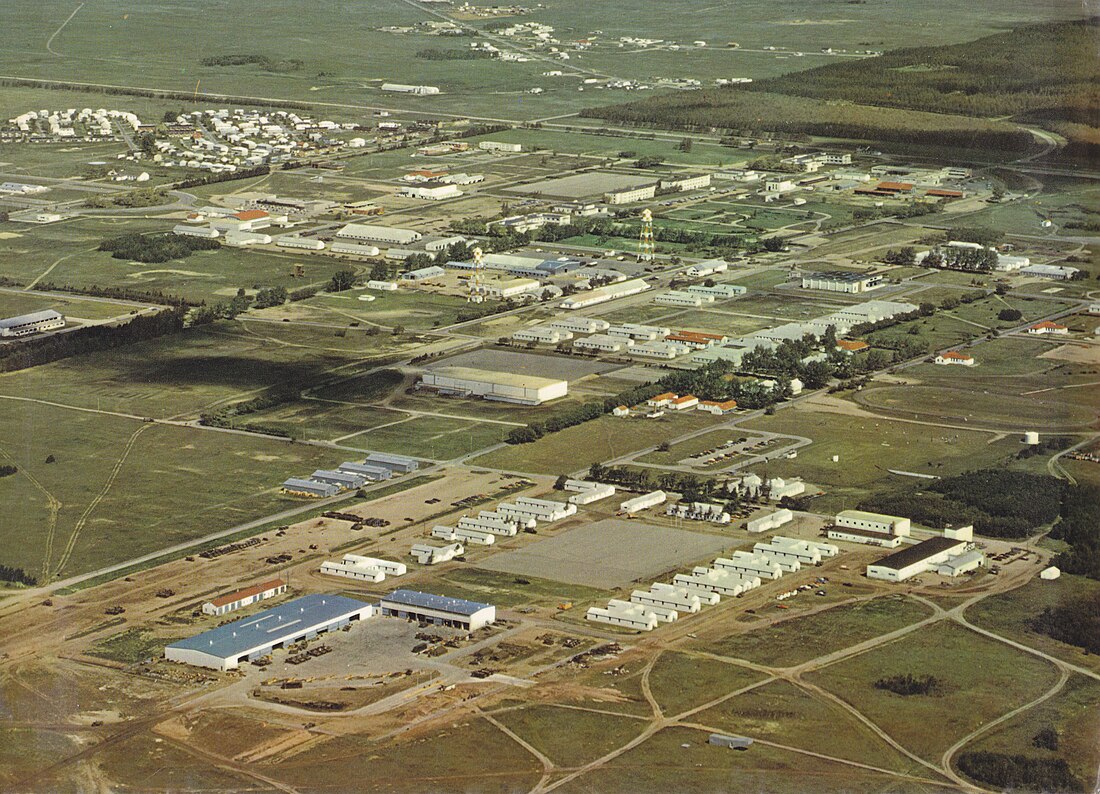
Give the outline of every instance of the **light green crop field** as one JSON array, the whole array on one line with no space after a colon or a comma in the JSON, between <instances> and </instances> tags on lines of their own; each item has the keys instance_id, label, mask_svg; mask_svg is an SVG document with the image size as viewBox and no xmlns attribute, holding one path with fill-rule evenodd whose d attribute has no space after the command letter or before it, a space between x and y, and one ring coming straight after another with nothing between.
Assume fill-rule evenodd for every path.
<instances>
[{"instance_id":1,"label":"light green crop field","mask_svg":"<svg viewBox=\"0 0 1100 794\"><path fill-rule=\"evenodd\" d=\"M691 645L708 652L777 667L793 666L915 623L930 616L931 610L912 600L899 596L886 596L847 605L838 606L816 614L781 621L765 628L711 640L702 637Z\"/></svg>"},{"instance_id":2,"label":"light green crop field","mask_svg":"<svg viewBox=\"0 0 1100 794\"><path fill-rule=\"evenodd\" d=\"M704 427L717 418L691 410L683 415L669 415L655 420L614 417L607 415L595 420L548 435L533 443L514 445L473 459L470 464L515 471L548 474L558 474L585 468L596 462L604 462L684 433Z\"/></svg>"},{"instance_id":3,"label":"light green crop field","mask_svg":"<svg viewBox=\"0 0 1100 794\"><path fill-rule=\"evenodd\" d=\"M1057 682L1057 669L1050 663L952 624L935 624L884 646L809 674L807 679L844 698L904 746L927 760L937 760L943 751L981 725L1039 696ZM880 678L910 673L915 676L932 675L943 684L939 694L902 696L872 686ZM926 729L931 720L938 727L933 731Z\"/></svg>"},{"instance_id":4,"label":"light green crop field","mask_svg":"<svg viewBox=\"0 0 1100 794\"><path fill-rule=\"evenodd\" d=\"M914 773L921 767L898 752L843 709L786 681L775 681L708 709L697 716L697 721L722 731L820 752L836 757L906 773ZM828 726L826 741L822 743L824 726Z\"/></svg>"},{"instance_id":5,"label":"light green crop field","mask_svg":"<svg viewBox=\"0 0 1100 794\"><path fill-rule=\"evenodd\" d=\"M294 505L278 493L279 484L288 477L340 462L347 453L267 439L157 424L40 404L0 400L0 445L5 461L19 467L18 474L0 479L0 502L11 507L0 525L3 562L39 575L46 569L63 577L93 570ZM51 500L58 504L56 522L51 521Z\"/></svg>"}]
</instances>

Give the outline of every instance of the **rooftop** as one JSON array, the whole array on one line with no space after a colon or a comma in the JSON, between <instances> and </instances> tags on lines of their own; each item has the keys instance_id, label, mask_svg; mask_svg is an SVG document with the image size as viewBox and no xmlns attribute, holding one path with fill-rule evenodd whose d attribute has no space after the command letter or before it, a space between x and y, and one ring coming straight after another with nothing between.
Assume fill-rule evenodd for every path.
<instances>
[{"instance_id":1,"label":"rooftop","mask_svg":"<svg viewBox=\"0 0 1100 794\"><path fill-rule=\"evenodd\" d=\"M964 547L968 542L941 536L935 536L916 544L903 548L877 561L874 565L898 570L922 561L936 554L958 547Z\"/></svg>"},{"instance_id":2,"label":"rooftop","mask_svg":"<svg viewBox=\"0 0 1100 794\"><path fill-rule=\"evenodd\" d=\"M900 517L858 510L845 510L837 513L838 518L847 518L855 520L872 521L887 523L893 523L904 520L906 520Z\"/></svg>"},{"instance_id":3,"label":"rooftop","mask_svg":"<svg viewBox=\"0 0 1100 794\"><path fill-rule=\"evenodd\" d=\"M383 601L414 607L432 609L470 616L492 606L488 604L405 589L398 589L384 597Z\"/></svg>"},{"instance_id":4,"label":"rooftop","mask_svg":"<svg viewBox=\"0 0 1100 794\"><path fill-rule=\"evenodd\" d=\"M282 580L276 579L260 583L213 599L210 602L215 606L222 606L277 588L285 586L285 584Z\"/></svg>"},{"instance_id":5,"label":"rooftop","mask_svg":"<svg viewBox=\"0 0 1100 794\"><path fill-rule=\"evenodd\" d=\"M564 381L561 379L547 378L517 373L493 371L455 366L432 367L429 371L433 375L447 377L462 380L479 381L523 388L541 388L556 385Z\"/></svg>"},{"instance_id":6,"label":"rooftop","mask_svg":"<svg viewBox=\"0 0 1100 794\"><path fill-rule=\"evenodd\" d=\"M826 278L834 281L847 282L857 282L870 279L875 277L865 273L846 271L822 271L820 272L806 274L806 278Z\"/></svg>"},{"instance_id":7,"label":"rooftop","mask_svg":"<svg viewBox=\"0 0 1100 794\"><path fill-rule=\"evenodd\" d=\"M27 314L0 320L0 328L4 328L16 326L28 323L50 320L63 319L63 315L56 311L51 309Z\"/></svg>"},{"instance_id":8,"label":"rooftop","mask_svg":"<svg viewBox=\"0 0 1100 794\"><path fill-rule=\"evenodd\" d=\"M224 658L245 653L254 649L276 644L305 633L313 627L360 611L370 606L366 602L332 594L310 594L174 643L167 647L192 650Z\"/></svg>"}]
</instances>

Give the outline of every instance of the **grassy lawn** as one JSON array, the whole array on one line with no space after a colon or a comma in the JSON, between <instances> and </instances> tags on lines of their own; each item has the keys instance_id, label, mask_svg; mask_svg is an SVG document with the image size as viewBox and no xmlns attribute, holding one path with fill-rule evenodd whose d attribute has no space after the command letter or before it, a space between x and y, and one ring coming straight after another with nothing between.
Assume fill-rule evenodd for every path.
<instances>
[{"instance_id":1,"label":"grassy lawn","mask_svg":"<svg viewBox=\"0 0 1100 794\"><path fill-rule=\"evenodd\" d=\"M536 442L511 446L474 459L471 465L534 473L553 474L585 468L596 462L603 462L676 436L705 426L714 421L714 417L694 410L681 415L670 415L654 420L625 418L607 416L545 436Z\"/></svg>"},{"instance_id":2,"label":"grassy lawn","mask_svg":"<svg viewBox=\"0 0 1100 794\"><path fill-rule=\"evenodd\" d=\"M977 727L1037 697L1055 683L1057 676L1054 665L952 624L936 624L890 644L810 674L809 679L848 701L903 745L924 758L935 761L953 743ZM881 677L906 673L935 676L944 686L941 694L902 696L872 686ZM936 730L928 730L929 724L935 724Z\"/></svg>"},{"instance_id":3,"label":"grassy lawn","mask_svg":"<svg viewBox=\"0 0 1100 794\"><path fill-rule=\"evenodd\" d=\"M755 419L745 424L746 429L756 429L809 437L814 443L800 450L796 460L776 460L768 463L771 476L802 476L806 481L826 488L833 497L851 507L866 493L892 478L887 469L944 474L957 473L991 464L1018 452L1018 439L1007 438L991 443L992 434L982 432L939 428L878 418L853 416L798 408ZM831 461L834 455L840 456L838 462Z\"/></svg>"},{"instance_id":4,"label":"grassy lawn","mask_svg":"<svg viewBox=\"0 0 1100 794\"><path fill-rule=\"evenodd\" d=\"M762 629L727 636L714 641L693 643L699 648L714 653L777 667L793 666L915 623L932 614L928 608L902 596L887 596L850 605L839 606L817 614L782 621Z\"/></svg>"},{"instance_id":5,"label":"grassy lawn","mask_svg":"<svg viewBox=\"0 0 1100 794\"><path fill-rule=\"evenodd\" d=\"M985 751L1024 755L1031 758L1048 759L1064 758L1070 765L1075 776L1087 787L1094 778L1100 761L1100 745L1094 739L1100 729L1100 711L1095 707L1100 700L1100 683L1074 673L1063 690L1051 699L1005 723L966 747L962 752ZM1055 728L1059 735L1059 745L1056 751L1037 747L1032 740L1038 730L1045 727Z\"/></svg>"},{"instance_id":6,"label":"grassy lawn","mask_svg":"<svg viewBox=\"0 0 1100 794\"><path fill-rule=\"evenodd\" d=\"M666 651L659 656L649 675L649 683L652 693L666 716L674 716L707 703L727 693L741 688L762 679L764 675L752 670L716 660L696 657L685 653Z\"/></svg>"},{"instance_id":7,"label":"grassy lawn","mask_svg":"<svg viewBox=\"0 0 1100 794\"><path fill-rule=\"evenodd\" d=\"M0 524L3 563L21 567L38 576L48 560L51 572L60 564L62 576L86 572L289 507L294 503L278 494L278 485L287 477L338 463L347 457L346 453L273 440L173 426L145 424L136 420L66 410L40 404L0 401L0 449L21 472L0 480L0 502L14 508ZM47 493L59 502L55 531L51 533ZM56 462L44 463L49 454Z\"/></svg>"},{"instance_id":8,"label":"grassy lawn","mask_svg":"<svg viewBox=\"0 0 1100 794\"><path fill-rule=\"evenodd\" d=\"M431 416L411 417L406 421L381 427L355 437L353 443L373 450L398 453L438 460L449 460L501 442L512 428L505 425L479 422L475 420L455 419Z\"/></svg>"},{"instance_id":9,"label":"grassy lawn","mask_svg":"<svg viewBox=\"0 0 1100 794\"><path fill-rule=\"evenodd\" d=\"M125 631L97 642L89 651L90 655L128 664L138 663L148 658L160 658L165 646L180 639L159 637L151 634L148 630L140 628L130 628Z\"/></svg>"},{"instance_id":10,"label":"grassy lawn","mask_svg":"<svg viewBox=\"0 0 1100 794\"><path fill-rule=\"evenodd\" d=\"M63 314L69 319L89 320L93 321L113 318L140 309L136 307L103 301L94 301L52 294L34 293L20 293L1 291L0 296L0 317L10 317L49 309L53 309Z\"/></svg>"},{"instance_id":11,"label":"grassy lawn","mask_svg":"<svg viewBox=\"0 0 1100 794\"><path fill-rule=\"evenodd\" d=\"M548 757L557 765L568 767L579 766L596 759L633 739L647 725L644 721L598 713L559 708L551 705L528 705L520 708L502 711L494 715L496 719Z\"/></svg>"},{"instance_id":12,"label":"grassy lawn","mask_svg":"<svg viewBox=\"0 0 1100 794\"><path fill-rule=\"evenodd\" d=\"M917 764L899 753L843 709L786 681L775 681L719 704L697 715L695 721L730 733L768 740L785 745L799 747L858 762L908 773L917 771ZM823 734L823 729L827 730L827 739Z\"/></svg>"},{"instance_id":13,"label":"grassy lawn","mask_svg":"<svg viewBox=\"0 0 1100 794\"><path fill-rule=\"evenodd\" d=\"M736 430L725 429L706 433L689 440L672 445L668 451L654 451L640 457L638 462L666 465L675 464L683 459L700 453L708 449L714 448L728 441L738 441L746 437L757 438L756 436L747 435Z\"/></svg>"},{"instance_id":14,"label":"grassy lawn","mask_svg":"<svg viewBox=\"0 0 1100 794\"><path fill-rule=\"evenodd\" d=\"M1081 649L1033 631L1029 627L1029 623L1045 609L1099 591L1100 582L1064 573L1059 579L1051 582L1035 579L1023 587L989 597L968 608L966 617L976 625L1040 650L1074 664L1100 672L1100 657L1086 653Z\"/></svg>"}]
</instances>

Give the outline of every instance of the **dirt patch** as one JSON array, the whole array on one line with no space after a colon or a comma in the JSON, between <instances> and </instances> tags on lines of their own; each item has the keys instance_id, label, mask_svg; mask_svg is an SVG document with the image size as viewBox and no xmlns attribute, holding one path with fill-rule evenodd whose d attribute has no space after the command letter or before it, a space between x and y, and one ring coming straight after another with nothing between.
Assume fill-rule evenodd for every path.
<instances>
[{"instance_id":1,"label":"dirt patch","mask_svg":"<svg viewBox=\"0 0 1100 794\"><path fill-rule=\"evenodd\" d=\"M1100 346L1073 344L1064 344L1038 355L1038 358L1066 361L1083 364L1095 364L1100 365Z\"/></svg>"}]
</instances>

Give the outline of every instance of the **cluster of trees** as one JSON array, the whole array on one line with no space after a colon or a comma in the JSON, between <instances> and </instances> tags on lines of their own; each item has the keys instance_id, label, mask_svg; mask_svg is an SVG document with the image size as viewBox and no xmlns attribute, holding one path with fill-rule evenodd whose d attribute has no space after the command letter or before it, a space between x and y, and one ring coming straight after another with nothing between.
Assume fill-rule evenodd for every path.
<instances>
[{"instance_id":1,"label":"cluster of trees","mask_svg":"<svg viewBox=\"0 0 1100 794\"><path fill-rule=\"evenodd\" d=\"M996 252L985 248L956 247L952 246L940 247L936 246L930 251L923 261L921 265L940 269L987 273L992 271L997 264L998 256Z\"/></svg>"},{"instance_id":2,"label":"cluster of trees","mask_svg":"<svg viewBox=\"0 0 1100 794\"><path fill-rule=\"evenodd\" d=\"M1068 644L1085 649L1089 653L1100 654L1100 591L1092 594L1066 600L1056 606L1046 608L1029 623L1033 630Z\"/></svg>"},{"instance_id":3,"label":"cluster of trees","mask_svg":"<svg viewBox=\"0 0 1100 794\"><path fill-rule=\"evenodd\" d=\"M910 246L906 246L899 249L888 249L884 256L882 257L882 261L887 264L902 266L911 266L916 264L916 252L914 247Z\"/></svg>"},{"instance_id":4,"label":"cluster of trees","mask_svg":"<svg viewBox=\"0 0 1100 794\"><path fill-rule=\"evenodd\" d=\"M859 509L906 516L924 525L937 528L973 524L978 533L992 537L1021 538L1059 517L1063 485L1061 481L1048 476L1001 469L986 469L944 478L931 483L892 492L880 492L865 499L859 505Z\"/></svg>"},{"instance_id":5,"label":"cluster of trees","mask_svg":"<svg viewBox=\"0 0 1100 794\"><path fill-rule=\"evenodd\" d=\"M485 221L471 220L457 222L451 225L455 231L488 236L509 241L508 248L514 248L533 242L555 242L581 236L637 238L640 231L640 223L618 221L605 218L589 218L575 217L571 223L563 225L550 225L525 233L517 233L498 224L488 225ZM707 232L674 227L655 225L653 232L655 241L690 245L695 247L710 246L741 248L745 246L747 237L743 234Z\"/></svg>"},{"instance_id":6,"label":"cluster of trees","mask_svg":"<svg viewBox=\"0 0 1100 794\"><path fill-rule=\"evenodd\" d=\"M71 91L116 96L134 96L206 104L215 100L223 100L231 102L235 106L249 106L272 107L312 110L311 104L297 101L277 99L261 99L233 95L204 93L201 100L196 99L195 92L138 88L119 86L109 86L25 78L7 77L0 80L0 85L8 87L27 87L45 90Z\"/></svg>"},{"instance_id":7,"label":"cluster of trees","mask_svg":"<svg viewBox=\"0 0 1100 794\"><path fill-rule=\"evenodd\" d=\"M1022 312L1020 310L1012 308L1006 308L998 311L998 319L1007 322L1013 322L1021 320L1023 316Z\"/></svg>"},{"instance_id":8,"label":"cluster of trees","mask_svg":"<svg viewBox=\"0 0 1100 794\"><path fill-rule=\"evenodd\" d=\"M913 201L904 204L878 207L854 207L853 212L853 219L859 221L866 221L889 217L907 218L924 216L943 212L943 206L941 202Z\"/></svg>"},{"instance_id":9,"label":"cluster of trees","mask_svg":"<svg viewBox=\"0 0 1100 794\"><path fill-rule=\"evenodd\" d=\"M185 237L172 234L159 234L145 235L138 233L129 233L118 237L106 239L99 245L98 250L112 253L112 258L147 263L161 263L190 256L195 251L220 249L221 243L216 239Z\"/></svg>"},{"instance_id":10,"label":"cluster of trees","mask_svg":"<svg viewBox=\"0 0 1100 794\"><path fill-rule=\"evenodd\" d=\"M1006 122L935 113L827 101L777 92L762 92L751 89L763 84L747 84L746 90L712 89L657 96L634 102L580 111L582 116L601 118L620 125L651 125L681 130L706 132L716 129L755 137L768 132L785 136L806 135L891 142L913 145L935 145L1010 152L1031 152L1037 147L1033 135Z\"/></svg>"},{"instance_id":11,"label":"cluster of trees","mask_svg":"<svg viewBox=\"0 0 1100 794\"><path fill-rule=\"evenodd\" d=\"M185 308L174 307L151 315L138 315L122 326L99 325L83 327L70 332L29 339L17 345L11 345L0 348L0 372L10 372L44 364L67 357L131 344L178 332L183 329Z\"/></svg>"},{"instance_id":12,"label":"cluster of trees","mask_svg":"<svg viewBox=\"0 0 1100 794\"><path fill-rule=\"evenodd\" d=\"M28 585L32 585L36 584L36 579L27 573L21 568L5 565L0 565L0 581L5 581Z\"/></svg>"},{"instance_id":13,"label":"cluster of trees","mask_svg":"<svg viewBox=\"0 0 1100 794\"><path fill-rule=\"evenodd\" d=\"M0 478L14 475L18 472L18 468L13 465L0 465Z\"/></svg>"},{"instance_id":14,"label":"cluster of trees","mask_svg":"<svg viewBox=\"0 0 1100 794\"><path fill-rule=\"evenodd\" d=\"M39 282L38 289L45 291L57 291L75 294L118 299L172 306L186 306L197 305L182 297L166 294L160 290L142 290L129 287L112 285L104 286L95 285L87 286L78 286L63 284L59 285L51 282ZM4 286L17 286L13 283Z\"/></svg>"},{"instance_id":15,"label":"cluster of trees","mask_svg":"<svg viewBox=\"0 0 1100 794\"><path fill-rule=\"evenodd\" d=\"M1051 532L1051 536L1066 542L1071 547L1056 557L1055 562L1062 570L1100 580L1100 487L1089 484L1080 484L1065 490L1060 509L1061 519ZM1100 639L1100 631L1095 636Z\"/></svg>"},{"instance_id":16,"label":"cluster of trees","mask_svg":"<svg viewBox=\"0 0 1100 794\"><path fill-rule=\"evenodd\" d=\"M166 203L168 196L167 192L161 188L145 188L131 191L116 195L96 195L89 198L85 201L85 205L90 208L107 208L114 207L135 208L155 206Z\"/></svg>"},{"instance_id":17,"label":"cluster of trees","mask_svg":"<svg viewBox=\"0 0 1100 794\"><path fill-rule=\"evenodd\" d=\"M268 165L261 165L249 168L239 168L234 172L208 173L197 175L180 180L174 183L176 188L182 189L191 188L230 181L248 179L269 174L271 170Z\"/></svg>"},{"instance_id":18,"label":"cluster of trees","mask_svg":"<svg viewBox=\"0 0 1100 794\"><path fill-rule=\"evenodd\" d=\"M488 59L492 57L492 53L486 50L469 48L461 49L449 49L427 48L416 52L416 57L424 60L439 61L461 61L483 59Z\"/></svg>"},{"instance_id":19,"label":"cluster of trees","mask_svg":"<svg viewBox=\"0 0 1100 794\"><path fill-rule=\"evenodd\" d=\"M289 297L288 292L285 287L279 286L277 287L267 287L259 289L253 301L254 306L259 309L280 306L287 302Z\"/></svg>"},{"instance_id":20,"label":"cluster of trees","mask_svg":"<svg viewBox=\"0 0 1100 794\"><path fill-rule=\"evenodd\" d=\"M747 84L746 91L778 92L829 101L845 100L857 103L983 117L1001 117L1030 111L1038 119L1053 115L1073 118L1080 115L1065 112L1089 109L1095 75L1091 67L1079 57L1095 43L1096 18L1079 21L1033 25L959 44L899 49L875 58L835 64Z\"/></svg>"},{"instance_id":21,"label":"cluster of trees","mask_svg":"<svg viewBox=\"0 0 1100 794\"><path fill-rule=\"evenodd\" d=\"M941 694L943 688L943 683L933 675L921 675L915 676L909 672L881 678L874 682L874 688L887 691L903 696L924 696Z\"/></svg>"},{"instance_id":22,"label":"cluster of trees","mask_svg":"<svg viewBox=\"0 0 1100 794\"><path fill-rule=\"evenodd\" d=\"M327 292L340 292L348 290L355 286L357 279L357 275L354 269L347 268L336 271L332 276L325 288Z\"/></svg>"},{"instance_id":23,"label":"cluster of trees","mask_svg":"<svg viewBox=\"0 0 1100 794\"><path fill-rule=\"evenodd\" d=\"M588 478L596 481L613 484L627 489L639 491L651 491L657 489L680 493L686 501L713 501L718 498L726 498L724 486L718 480L685 473L665 472L655 476L647 471L618 466L609 467L596 462L590 467Z\"/></svg>"},{"instance_id":24,"label":"cluster of trees","mask_svg":"<svg viewBox=\"0 0 1100 794\"><path fill-rule=\"evenodd\" d=\"M961 754L957 762L958 769L969 777L1001 790L1012 790L1054 792L1084 792L1084 786L1073 774L1065 759L1048 759L988 751L974 751Z\"/></svg>"},{"instance_id":25,"label":"cluster of trees","mask_svg":"<svg viewBox=\"0 0 1100 794\"><path fill-rule=\"evenodd\" d=\"M295 400L299 397L300 392L289 389L274 389L264 395L211 412L201 413L199 422L206 426L241 429L234 420L239 417L276 407ZM250 422L244 429L263 434L289 438L290 434L283 429Z\"/></svg>"},{"instance_id":26,"label":"cluster of trees","mask_svg":"<svg viewBox=\"0 0 1100 794\"><path fill-rule=\"evenodd\" d=\"M1005 232L987 227L970 227L956 226L947 230L946 235L947 239L953 241L976 243L987 247L1000 243L1004 237Z\"/></svg>"},{"instance_id":27,"label":"cluster of trees","mask_svg":"<svg viewBox=\"0 0 1100 794\"><path fill-rule=\"evenodd\" d=\"M205 57L200 62L202 66L256 66L265 71L272 72L286 72L297 71L305 65L301 59L287 59L277 60L261 54L227 54Z\"/></svg>"}]
</instances>

